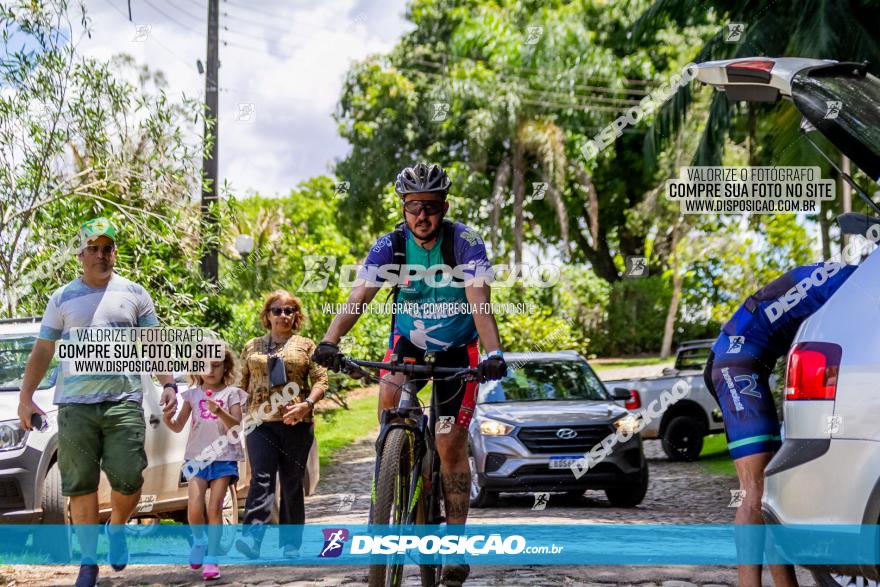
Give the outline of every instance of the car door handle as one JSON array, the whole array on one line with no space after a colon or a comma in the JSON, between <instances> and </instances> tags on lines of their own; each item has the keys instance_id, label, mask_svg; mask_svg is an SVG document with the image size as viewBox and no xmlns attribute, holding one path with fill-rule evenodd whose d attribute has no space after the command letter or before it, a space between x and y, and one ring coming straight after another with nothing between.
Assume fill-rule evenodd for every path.
<instances>
[{"instance_id":1,"label":"car door handle","mask_svg":"<svg viewBox=\"0 0 880 587\"><path fill-rule=\"evenodd\" d=\"M149 419L149 423L153 428L157 428L160 422L160 418L156 415L152 414Z\"/></svg>"}]
</instances>

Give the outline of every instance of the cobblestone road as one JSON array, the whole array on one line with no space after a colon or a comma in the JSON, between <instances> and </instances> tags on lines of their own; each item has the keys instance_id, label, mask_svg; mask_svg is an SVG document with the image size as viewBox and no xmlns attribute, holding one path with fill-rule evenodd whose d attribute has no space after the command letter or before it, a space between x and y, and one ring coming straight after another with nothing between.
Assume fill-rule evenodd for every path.
<instances>
[{"instance_id":1,"label":"cobblestone road","mask_svg":"<svg viewBox=\"0 0 880 587\"><path fill-rule=\"evenodd\" d=\"M588 492L584 497L574 500L552 496L548 508L539 512L531 511L532 496L503 495L498 508L471 510L472 522L533 523L635 523L731 523L735 511L727 506L736 483L734 478L710 474L698 463L672 463L665 459L656 440L644 444L651 474L650 486L645 500L638 508L612 508L601 492ZM680 587L736 584L736 568L728 566L531 566L509 567L474 565L467 586L552 587L582 585L599 586ZM366 523L369 506L369 482L374 455L372 436L347 447L336 465L324 470L317 495L307 498L308 523ZM255 566L223 567L223 577L214 585L297 586L362 585L366 580L366 570L360 567ZM107 567L102 567L101 587L113 585L204 585L198 572L179 567L161 566L133 566L122 573L114 573ZM21 566L0 571L0 584L31 585L71 585L75 578L76 567ZM419 586L416 566L409 568L406 586ZM350 511L338 511L346 495L355 495ZM799 578L802 586L814 585L808 574L799 569ZM765 584L771 585L769 575L765 572Z\"/></svg>"}]
</instances>

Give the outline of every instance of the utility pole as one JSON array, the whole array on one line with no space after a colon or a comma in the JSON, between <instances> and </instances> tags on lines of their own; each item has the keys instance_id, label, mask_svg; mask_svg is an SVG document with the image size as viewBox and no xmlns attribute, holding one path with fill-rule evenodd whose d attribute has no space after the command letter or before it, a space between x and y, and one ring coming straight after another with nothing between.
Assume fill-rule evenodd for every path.
<instances>
[{"instance_id":1,"label":"utility pole","mask_svg":"<svg viewBox=\"0 0 880 587\"><path fill-rule=\"evenodd\" d=\"M218 283L218 270L217 229L218 225L214 209L217 202L218 170L218 77L219 61L218 57L219 45L219 0L208 0L207 49L205 80L205 110L204 141L210 141L210 152L208 156L203 156L203 183L201 201L202 231L202 242L210 243L203 253L201 261L201 269L204 277L214 283Z\"/></svg>"}]
</instances>

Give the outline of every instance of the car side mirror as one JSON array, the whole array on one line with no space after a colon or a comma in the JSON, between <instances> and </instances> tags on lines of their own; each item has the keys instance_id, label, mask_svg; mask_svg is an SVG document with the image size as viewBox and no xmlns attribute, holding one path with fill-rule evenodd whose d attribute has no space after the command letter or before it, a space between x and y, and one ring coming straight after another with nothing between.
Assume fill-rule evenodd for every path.
<instances>
[{"instance_id":1,"label":"car side mirror","mask_svg":"<svg viewBox=\"0 0 880 587\"><path fill-rule=\"evenodd\" d=\"M630 389L620 387L616 387L611 391L611 395L612 399L617 400L629 400L632 396Z\"/></svg>"}]
</instances>

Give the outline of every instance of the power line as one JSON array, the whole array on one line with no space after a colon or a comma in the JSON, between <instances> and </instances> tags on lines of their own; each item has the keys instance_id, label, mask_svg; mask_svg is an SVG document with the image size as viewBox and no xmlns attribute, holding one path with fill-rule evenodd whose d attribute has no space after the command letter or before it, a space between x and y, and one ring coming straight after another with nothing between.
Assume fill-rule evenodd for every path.
<instances>
[{"instance_id":1,"label":"power line","mask_svg":"<svg viewBox=\"0 0 880 587\"><path fill-rule=\"evenodd\" d=\"M183 14L198 21L200 24L205 21L203 16L195 15L183 9L179 6L172 3L171 0L165 0L167 4L171 5L174 9ZM201 8L207 10L207 6L201 6Z\"/></svg>"},{"instance_id":2,"label":"power line","mask_svg":"<svg viewBox=\"0 0 880 587\"><path fill-rule=\"evenodd\" d=\"M223 4L227 4L254 12L263 14L272 18L276 20L282 20L289 17L284 16L252 6L240 4L236 2L231 2L228 0L223 0Z\"/></svg>"},{"instance_id":3,"label":"power line","mask_svg":"<svg viewBox=\"0 0 880 587\"><path fill-rule=\"evenodd\" d=\"M187 68L191 68L193 64L185 62L178 54L168 47L152 34L149 34L147 38L155 42L157 45L176 59L187 66ZM128 24L133 24L129 21L127 13L123 11L110 0L104 0L108 4L122 16Z\"/></svg>"},{"instance_id":4,"label":"power line","mask_svg":"<svg viewBox=\"0 0 880 587\"><path fill-rule=\"evenodd\" d=\"M164 16L164 17L178 25L180 27L191 32L204 36L204 31L199 31L186 24L183 23L178 20L150 2L150 0L143 0L144 3L150 7L156 12Z\"/></svg>"},{"instance_id":5,"label":"power line","mask_svg":"<svg viewBox=\"0 0 880 587\"><path fill-rule=\"evenodd\" d=\"M266 43L270 41L263 37L257 37L257 36L233 30L224 25L222 28L225 33L244 37L252 41L256 41L260 43ZM272 39L272 42L282 48L292 51L295 51L301 48L296 46ZM246 48L253 48L251 47L244 47Z\"/></svg>"},{"instance_id":6,"label":"power line","mask_svg":"<svg viewBox=\"0 0 880 587\"><path fill-rule=\"evenodd\" d=\"M291 58L289 54L283 54L277 55L273 54L266 49L248 46L229 40L221 39L221 44L225 47L231 47L255 52L283 59Z\"/></svg>"},{"instance_id":7,"label":"power line","mask_svg":"<svg viewBox=\"0 0 880 587\"><path fill-rule=\"evenodd\" d=\"M592 79L598 81L621 81L630 84L647 86L656 83L651 80L623 78L617 78L598 76L584 76L584 79ZM538 69L519 66L507 66L508 69L518 70L535 73L542 73L550 70L546 68ZM463 57L444 53L440 53L445 58L450 58L459 61L467 59L473 61L488 63L484 60L467 57ZM555 70L559 73L566 73L570 71L570 70Z\"/></svg>"},{"instance_id":8,"label":"power line","mask_svg":"<svg viewBox=\"0 0 880 587\"><path fill-rule=\"evenodd\" d=\"M592 111L605 112L620 113L625 112L625 109L618 109L610 107L595 106L584 104L566 104L533 100L523 98L523 103L531 105L548 107L558 109L570 109L581 110L589 112Z\"/></svg>"},{"instance_id":9,"label":"power line","mask_svg":"<svg viewBox=\"0 0 880 587\"><path fill-rule=\"evenodd\" d=\"M516 90L520 92L533 94L532 98L556 100L563 98L580 98L589 101L596 101L600 102L610 100L607 98L592 96L562 94L543 91L517 85ZM628 110L624 107L600 106L589 106L589 108L594 110L619 113ZM424 75L431 77L443 77L441 74L421 71L418 72ZM580 102L570 103L572 108L584 108L588 106ZM626 106L634 106L638 104L638 101L623 101ZM470 80L475 83L480 84L486 84L490 82L479 80Z\"/></svg>"},{"instance_id":10,"label":"power line","mask_svg":"<svg viewBox=\"0 0 880 587\"><path fill-rule=\"evenodd\" d=\"M604 87L569 83L569 87L582 89L595 92L614 94L623 94L637 96L645 96L651 92L645 90ZM490 71L499 77L507 79L512 79L534 83L535 80L514 75L502 72L489 68ZM412 62L419 63L439 69L448 69L449 65L445 63L441 63L429 60L413 59ZM473 62L491 65L484 61L469 59Z\"/></svg>"}]
</instances>

